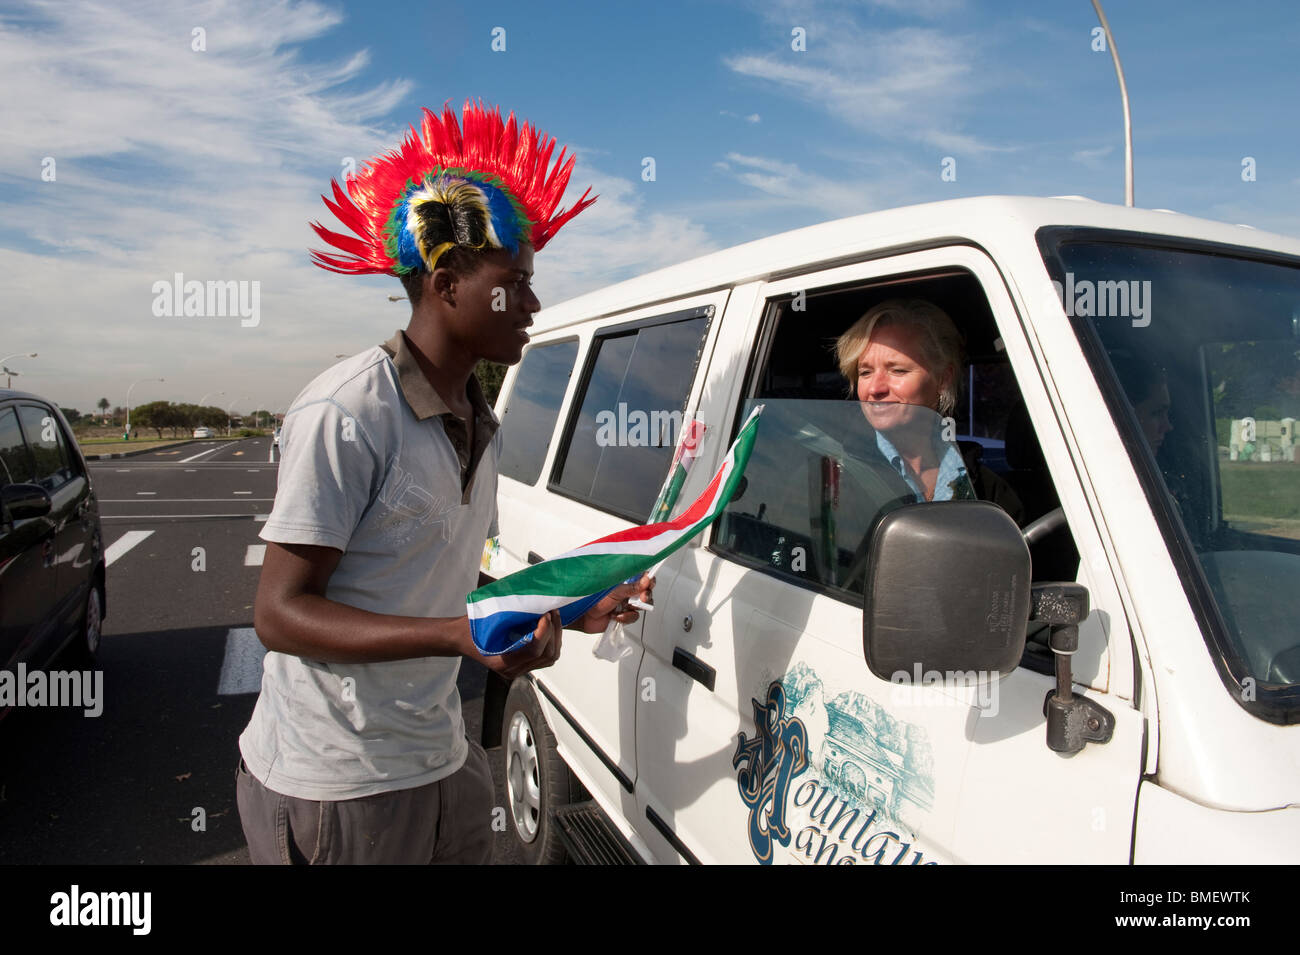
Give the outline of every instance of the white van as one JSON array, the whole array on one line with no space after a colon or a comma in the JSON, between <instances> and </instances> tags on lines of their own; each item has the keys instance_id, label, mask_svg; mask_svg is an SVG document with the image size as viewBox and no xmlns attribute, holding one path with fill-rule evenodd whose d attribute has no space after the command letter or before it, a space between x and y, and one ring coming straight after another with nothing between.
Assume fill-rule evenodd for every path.
<instances>
[{"instance_id":1,"label":"white van","mask_svg":"<svg viewBox=\"0 0 1300 955\"><path fill-rule=\"evenodd\" d=\"M495 578L647 519L667 474L681 420L694 417L708 429L674 514L700 494L752 406L766 406L743 488L716 523L659 568L654 610L593 653L595 641L570 634L558 664L485 693L485 744L502 743L514 829L529 860L821 864L1259 862L1300 860L1300 478L1295 425L1300 413L1300 241L1239 226L1082 200L989 197L956 200L859 216L788 232L661 270L541 311L529 347L501 388L500 536L487 544L483 570ZM949 501L885 508L871 495L866 422L833 355L834 340L872 305L898 297L929 301L948 312L966 339L961 402L948 422L1023 502L1021 528L987 502ZM1152 445L1134 411L1134 374L1167 384L1170 432Z\"/></svg>"}]
</instances>

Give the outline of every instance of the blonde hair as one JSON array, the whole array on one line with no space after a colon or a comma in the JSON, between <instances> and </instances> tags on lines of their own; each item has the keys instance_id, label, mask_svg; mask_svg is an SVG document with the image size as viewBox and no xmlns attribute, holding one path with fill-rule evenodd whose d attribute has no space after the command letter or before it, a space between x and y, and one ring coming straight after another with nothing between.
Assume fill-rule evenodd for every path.
<instances>
[{"instance_id":1,"label":"blonde hair","mask_svg":"<svg viewBox=\"0 0 1300 955\"><path fill-rule=\"evenodd\" d=\"M890 299L871 308L837 339L835 347L840 373L850 382L850 395L857 395L858 361L877 327L896 326L917 330L926 370L938 380L945 369L951 366L952 376L940 393L938 413L947 417L956 410L959 394L963 356L963 340L952 320L942 309L927 300L917 299Z\"/></svg>"}]
</instances>

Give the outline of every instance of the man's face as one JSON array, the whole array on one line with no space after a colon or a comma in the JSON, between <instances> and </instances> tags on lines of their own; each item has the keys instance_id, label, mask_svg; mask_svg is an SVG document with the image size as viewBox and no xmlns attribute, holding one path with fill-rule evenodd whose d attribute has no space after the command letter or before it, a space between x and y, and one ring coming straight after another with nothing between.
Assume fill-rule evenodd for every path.
<instances>
[{"instance_id":1,"label":"man's face","mask_svg":"<svg viewBox=\"0 0 1300 955\"><path fill-rule=\"evenodd\" d=\"M456 278L454 294L456 306L450 320L451 329L459 343L476 357L508 365L518 363L529 337L525 329L533 323L532 315L542 307L531 287L533 268L533 248L522 242L514 257L505 250L492 250L483 254L479 268L472 275Z\"/></svg>"},{"instance_id":2,"label":"man's face","mask_svg":"<svg viewBox=\"0 0 1300 955\"><path fill-rule=\"evenodd\" d=\"M1133 407L1153 453L1159 451L1167 434L1173 430L1169 415L1171 404L1167 383L1161 382L1154 387L1146 399Z\"/></svg>"}]
</instances>

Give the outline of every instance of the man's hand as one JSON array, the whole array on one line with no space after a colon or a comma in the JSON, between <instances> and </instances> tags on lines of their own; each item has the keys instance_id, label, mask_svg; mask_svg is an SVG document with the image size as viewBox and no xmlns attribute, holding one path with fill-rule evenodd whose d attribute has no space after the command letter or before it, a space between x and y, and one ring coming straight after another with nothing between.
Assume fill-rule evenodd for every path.
<instances>
[{"instance_id":1,"label":"man's hand","mask_svg":"<svg viewBox=\"0 0 1300 955\"><path fill-rule=\"evenodd\" d=\"M638 611L627 606L626 601L634 597L647 604L653 604L653 591L656 581L647 572L635 584L621 584L595 605L582 617L570 623L569 628L590 633L603 633L612 619L622 624L628 624L636 621L639 617Z\"/></svg>"},{"instance_id":2,"label":"man's hand","mask_svg":"<svg viewBox=\"0 0 1300 955\"><path fill-rule=\"evenodd\" d=\"M509 680L531 670L552 666L558 659L561 651L562 629L559 612L554 609L540 618L532 641L512 652L487 656L480 654L471 639L467 639L467 649L464 655Z\"/></svg>"}]
</instances>

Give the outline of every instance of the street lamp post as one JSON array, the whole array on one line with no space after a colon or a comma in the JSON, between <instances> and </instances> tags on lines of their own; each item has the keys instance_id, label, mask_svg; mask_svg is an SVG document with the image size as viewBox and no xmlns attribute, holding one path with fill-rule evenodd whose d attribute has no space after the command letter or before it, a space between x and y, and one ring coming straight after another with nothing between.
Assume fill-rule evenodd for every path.
<instances>
[{"instance_id":1,"label":"street lamp post","mask_svg":"<svg viewBox=\"0 0 1300 955\"><path fill-rule=\"evenodd\" d=\"M1130 207L1134 206L1133 160L1132 127L1128 93L1125 78L1117 49L1115 45L1112 33L1099 0L1091 0L1104 33L1117 75L1120 90L1124 121L1125 141L1125 204Z\"/></svg>"},{"instance_id":2,"label":"street lamp post","mask_svg":"<svg viewBox=\"0 0 1300 955\"><path fill-rule=\"evenodd\" d=\"M163 382L166 380L162 378L153 379L152 377L135 381L128 387L127 398L126 431L129 436L130 430L130 422L131 392L136 385L145 381L150 381Z\"/></svg>"},{"instance_id":3,"label":"street lamp post","mask_svg":"<svg viewBox=\"0 0 1300 955\"><path fill-rule=\"evenodd\" d=\"M38 357L37 353L15 353L0 359L0 367L4 367L5 363L11 358L20 357L25 357L34 358ZM6 368L5 369L7 380L6 388L11 388L12 384L11 377L12 373Z\"/></svg>"}]
</instances>

